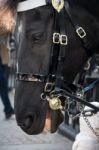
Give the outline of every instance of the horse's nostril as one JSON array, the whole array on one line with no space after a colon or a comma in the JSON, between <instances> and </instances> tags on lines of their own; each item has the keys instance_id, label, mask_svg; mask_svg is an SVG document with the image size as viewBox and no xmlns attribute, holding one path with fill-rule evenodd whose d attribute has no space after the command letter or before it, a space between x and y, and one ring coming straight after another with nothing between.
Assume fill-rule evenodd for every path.
<instances>
[{"instance_id":1,"label":"horse's nostril","mask_svg":"<svg viewBox=\"0 0 99 150\"><path fill-rule=\"evenodd\" d=\"M29 129L32 125L34 121L34 117L29 115L29 116L26 117L21 124L19 124L21 128L25 129Z\"/></svg>"}]
</instances>

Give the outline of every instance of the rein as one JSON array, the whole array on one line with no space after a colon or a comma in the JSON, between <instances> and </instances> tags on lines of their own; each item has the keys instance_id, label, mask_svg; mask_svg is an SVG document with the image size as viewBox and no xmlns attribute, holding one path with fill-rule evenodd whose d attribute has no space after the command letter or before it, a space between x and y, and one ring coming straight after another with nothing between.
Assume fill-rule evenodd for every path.
<instances>
[{"instance_id":1,"label":"rein","mask_svg":"<svg viewBox=\"0 0 99 150\"><path fill-rule=\"evenodd\" d=\"M45 83L45 85L43 93L41 95L41 99L43 100L47 100L49 103L50 108L54 110L63 109L62 101L65 101L65 103L70 99L88 106L95 110L96 112L99 111L99 108L84 100L83 97L83 92L74 94L73 90L74 91L79 89L79 88L72 84L73 89L72 92L68 92L68 88L67 90L63 88L62 89L62 84L66 85L67 87L67 83L65 80L64 82L63 69L65 57L66 47L68 44L68 38L66 34L65 28L66 24L64 20L65 20L65 15L66 13L74 29L76 34L79 38L82 44L82 45L85 49L88 56L91 56L92 54L91 50L93 48L91 44L90 45L86 36L88 35L82 27L78 25L72 17L70 8L68 2L65 0L46 0L48 1L42 0L26 0L28 1L20 2L17 9L18 13L19 12L25 11L36 8L42 6L48 5L52 5L52 7L54 7L55 14L53 40L52 50L50 63L48 75L47 76L38 74L26 74L18 72L17 71L16 79L20 81L24 81L37 82Z\"/></svg>"}]
</instances>

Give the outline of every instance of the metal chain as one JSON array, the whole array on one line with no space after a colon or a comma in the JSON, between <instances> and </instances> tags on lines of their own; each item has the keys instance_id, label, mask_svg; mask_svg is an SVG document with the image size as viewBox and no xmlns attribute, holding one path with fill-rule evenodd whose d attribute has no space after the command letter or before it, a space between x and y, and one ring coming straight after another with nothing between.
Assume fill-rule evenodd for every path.
<instances>
[{"instance_id":1,"label":"metal chain","mask_svg":"<svg viewBox=\"0 0 99 150\"><path fill-rule=\"evenodd\" d=\"M82 114L83 118L85 121L87 125L93 133L97 138L98 142L99 140L99 136L91 125L91 124L87 117Z\"/></svg>"},{"instance_id":2,"label":"metal chain","mask_svg":"<svg viewBox=\"0 0 99 150\"><path fill-rule=\"evenodd\" d=\"M78 102L77 101L77 105L79 112L80 110L80 113L74 116L73 119L75 119L79 117L80 117L84 110L84 105L82 103L82 105Z\"/></svg>"}]
</instances>

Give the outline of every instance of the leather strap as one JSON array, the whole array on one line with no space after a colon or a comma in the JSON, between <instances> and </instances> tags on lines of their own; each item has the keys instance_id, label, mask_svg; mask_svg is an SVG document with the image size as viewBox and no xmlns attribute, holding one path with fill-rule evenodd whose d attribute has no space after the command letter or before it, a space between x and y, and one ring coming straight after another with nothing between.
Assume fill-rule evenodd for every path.
<instances>
[{"instance_id":1,"label":"leather strap","mask_svg":"<svg viewBox=\"0 0 99 150\"><path fill-rule=\"evenodd\" d=\"M91 44L87 37L85 30L77 24L77 21L76 23L72 16L71 14L72 14L70 9L69 4L66 0L64 3L64 4L66 12L69 17L69 19L71 23L74 28L76 33L80 40L82 44L82 45L86 51L86 52L88 56L88 57L92 56L93 52L93 47L94 49L92 42ZM80 35L85 35L81 37Z\"/></svg>"},{"instance_id":2,"label":"leather strap","mask_svg":"<svg viewBox=\"0 0 99 150\"><path fill-rule=\"evenodd\" d=\"M47 76L37 74L33 74L19 73L20 72L16 73L16 80L23 81L37 82L43 82L43 84L46 80Z\"/></svg>"},{"instance_id":3,"label":"leather strap","mask_svg":"<svg viewBox=\"0 0 99 150\"><path fill-rule=\"evenodd\" d=\"M65 57L66 49L66 45L61 45L60 43L60 47L58 59L57 71L56 80L56 87L61 88L61 87L63 80L63 69ZM64 12L65 14L64 8L59 14L59 21L60 31L60 35L62 35L66 36L65 27L66 25L64 19L65 21L65 16Z\"/></svg>"}]
</instances>

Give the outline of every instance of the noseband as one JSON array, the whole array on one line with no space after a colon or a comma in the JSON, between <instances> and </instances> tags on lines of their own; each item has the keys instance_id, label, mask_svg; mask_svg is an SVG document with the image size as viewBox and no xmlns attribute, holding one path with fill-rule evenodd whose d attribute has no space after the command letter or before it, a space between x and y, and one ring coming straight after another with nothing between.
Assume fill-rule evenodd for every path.
<instances>
[{"instance_id":1,"label":"noseband","mask_svg":"<svg viewBox=\"0 0 99 150\"><path fill-rule=\"evenodd\" d=\"M18 13L19 12L25 11L42 6L49 5L50 5L53 7L54 7L55 16L54 23L54 27L53 40L52 38L53 43L52 48L51 57L48 75L32 74L28 74L17 72L16 79L21 81L40 82L44 83L45 85L43 93L41 95L41 99L50 101L49 102L49 104L50 108L54 110L63 109L61 99L67 101L68 98L71 98L88 106L96 110L97 111L99 111L99 108L98 108L95 106L82 99L82 95L80 92L80 96L72 94L70 93L72 92L68 91L62 87L63 84L67 86L67 82L65 80L64 82L63 69L65 57L66 47L68 44L68 38L65 31L66 23L64 20L66 19L65 16L66 14L68 17L70 22L72 27L73 27L75 32L82 44L82 45L86 51L87 55L90 56L92 55L92 51L91 51L93 48L91 44L89 44L89 42L87 38L87 34L83 27L79 26L72 17L70 7L68 2L66 1L68 0L35 0L26 0L28 1L20 2L17 9ZM73 85L72 86L73 91L77 90L77 87Z\"/></svg>"}]
</instances>

